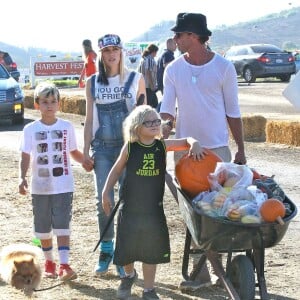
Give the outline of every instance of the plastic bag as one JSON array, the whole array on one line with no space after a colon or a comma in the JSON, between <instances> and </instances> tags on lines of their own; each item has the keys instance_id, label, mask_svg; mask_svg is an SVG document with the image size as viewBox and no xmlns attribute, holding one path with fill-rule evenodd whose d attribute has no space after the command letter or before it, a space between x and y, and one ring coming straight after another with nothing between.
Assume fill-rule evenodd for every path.
<instances>
[{"instance_id":1,"label":"plastic bag","mask_svg":"<svg viewBox=\"0 0 300 300\"><path fill-rule=\"evenodd\" d=\"M196 208L196 211L199 211L207 215L214 217L218 217L219 215L218 211L213 207L213 202L215 198L215 196L219 193L216 191L211 191L213 192L205 191L203 192L202 192L195 197L192 202Z\"/></svg>"},{"instance_id":2,"label":"plastic bag","mask_svg":"<svg viewBox=\"0 0 300 300\"><path fill-rule=\"evenodd\" d=\"M211 186L211 190L215 190L220 191L223 187L229 190L239 187L243 187L245 188L252 184L253 178L253 173L250 168L245 165L239 165L232 163L218 162L215 171L208 176L208 180Z\"/></svg>"}]
</instances>

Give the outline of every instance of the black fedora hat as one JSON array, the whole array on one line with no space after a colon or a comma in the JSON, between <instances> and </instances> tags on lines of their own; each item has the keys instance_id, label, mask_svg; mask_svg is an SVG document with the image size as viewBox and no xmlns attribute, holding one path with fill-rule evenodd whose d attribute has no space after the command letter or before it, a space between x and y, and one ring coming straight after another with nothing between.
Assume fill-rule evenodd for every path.
<instances>
[{"instance_id":1,"label":"black fedora hat","mask_svg":"<svg viewBox=\"0 0 300 300\"><path fill-rule=\"evenodd\" d=\"M211 32L207 27L206 16L202 14L198 13L179 13L177 16L176 22L175 26L174 26L170 29L175 32L189 32L194 33L200 36L211 36Z\"/></svg>"}]
</instances>

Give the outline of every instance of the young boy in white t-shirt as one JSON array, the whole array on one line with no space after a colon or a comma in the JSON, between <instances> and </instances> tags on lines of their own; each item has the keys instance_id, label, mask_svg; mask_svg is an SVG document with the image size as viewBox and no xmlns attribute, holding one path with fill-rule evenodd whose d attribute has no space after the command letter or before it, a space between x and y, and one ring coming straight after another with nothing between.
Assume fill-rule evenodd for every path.
<instances>
[{"instance_id":1,"label":"young boy in white t-shirt","mask_svg":"<svg viewBox=\"0 0 300 300\"><path fill-rule=\"evenodd\" d=\"M53 278L58 277L63 281L77 278L77 274L73 271L69 265L70 237L70 224L72 213L72 205L74 186L74 180L71 167L71 158L80 163L88 171L92 170L93 166L92 160L83 164L83 154L77 149L77 145L74 127L70 122L56 117L56 114L59 109L60 94L56 86L51 83L45 82L39 84L36 88L34 94L34 103L36 108L40 111L41 115L40 119L28 124L24 127L20 149L21 149L19 193L23 195L27 193L28 185L26 177L29 167L31 167L31 178L30 191L32 198L33 216L35 237L41 240L41 245L45 259L45 266L44 277ZM53 258L53 247L52 234L57 235L57 242L60 265L57 274L56 265Z\"/></svg>"}]
</instances>

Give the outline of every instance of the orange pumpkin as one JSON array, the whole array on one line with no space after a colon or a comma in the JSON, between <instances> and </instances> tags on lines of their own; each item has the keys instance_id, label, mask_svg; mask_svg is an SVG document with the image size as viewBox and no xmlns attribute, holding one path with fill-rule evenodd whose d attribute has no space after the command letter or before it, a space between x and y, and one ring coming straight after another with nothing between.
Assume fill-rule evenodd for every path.
<instances>
[{"instance_id":1,"label":"orange pumpkin","mask_svg":"<svg viewBox=\"0 0 300 300\"><path fill-rule=\"evenodd\" d=\"M264 202L263 203L260 208L260 213L262 217L265 222L273 222L278 221L282 226L284 223L282 219L285 215L285 208L283 204L280 200L273 198L269 198L271 199L268 199Z\"/></svg>"},{"instance_id":2,"label":"orange pumpkin","mask_svg":"<svg viewBox=\"0 0 300 300\"><path fill-rule=\"evenodd\" d=\"M182 190L191 198L196 196L201 192L206 191L210 189L210 185L208 179L208 175L214 172L216 167L217 162L222 162L222 159L211 151L207 149L207 155L205 155L203 159L199 160L194 160L193 157L189 157L188 154L184 155L178 162L175 167L175 175Z\"/></svg>"}]
</instances>

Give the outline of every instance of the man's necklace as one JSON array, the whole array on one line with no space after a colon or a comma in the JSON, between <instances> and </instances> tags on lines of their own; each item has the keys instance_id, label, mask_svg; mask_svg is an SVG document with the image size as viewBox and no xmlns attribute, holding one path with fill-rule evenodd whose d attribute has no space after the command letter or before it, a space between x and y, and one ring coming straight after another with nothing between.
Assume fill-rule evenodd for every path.
<instances>
[{"instance_id":1,"label":"man's necklace","mask_svg":"<svg viewBox=\"0 0 300 300\"><path fill-rule=\"evenodd\" d=\"M197 71L200 73L198 74L194 74L193 72L193 68L194 67L190 66L192 77L191 75L191 80L193 84L196 84L197 83L197 79L200 75L201 74L201 70ZM210 60L209 56L209 52L207 51L204 58L203 63L202 63L198 65L193 65L196 66L200 66L205 64Z\"/></svg>"},{"instance_id":2,"label":"man's necklace","mask_svg":"<svg viewBox=\"0 0 300 300\"><path fill-rule=\"evenodd\" d=\"M194 84L198 83L197 82L197 78L199 75L196 76L195 74L194 76L192 72L192 77L191 77L193 85Z\"/></svg>"},{"instance_id":3,"label":"man's necklace","mask_svg":"<svg viewBox=\"0 0 300 300\"><path fill-rule=\"evenodd\" d=\"M190 66L191 74L192 74L191 79L192 83L195 84L197 83L198 79L198 77L201 75L202 71L200 67L198 71L197 69L198 73L197 71L198 74L197 74L193 72L193 68L194 67Z\"/></svg>"}]
</instances>

